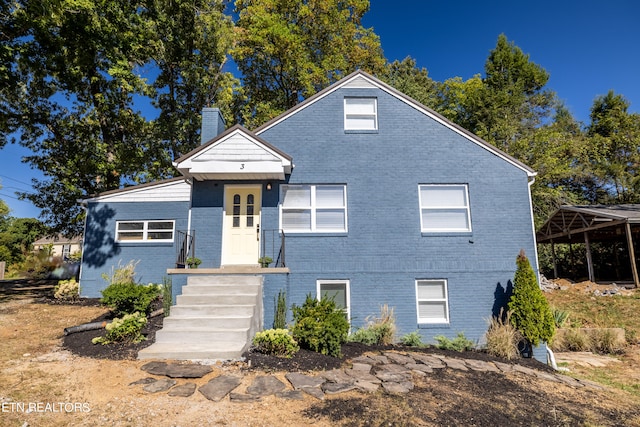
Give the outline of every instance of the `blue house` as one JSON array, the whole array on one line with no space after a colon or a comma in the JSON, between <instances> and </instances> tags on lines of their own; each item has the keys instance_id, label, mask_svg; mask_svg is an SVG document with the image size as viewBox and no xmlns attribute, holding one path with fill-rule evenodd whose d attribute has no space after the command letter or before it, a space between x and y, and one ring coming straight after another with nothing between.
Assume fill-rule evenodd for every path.
<instances>
[{"instance_id":1,"label":"blue house","mask_svg":"<svg viewBox=\"0 0 640 427\"><path fill-rule=\"evenodd\" d=\"M87 216L81 276L82 295L97 298L106 284L100 275L133 259L141 282L159 282L170 276L176 303L152 346L139 354L141 358L201 359L239 357L257 329L272 327L275 295L284 290L288 305L302 303L307 295L332 295L351 321L353 329L364 325L366 316L379 314L381 305L393 306L400 335L417 330L428 343L438 334L454 338L458 333L482 343L488 320L506 302L505 295L513 280L517 253L524 248L536 270L537 262L530 190L535 171L372 76L358 70L253 131L237 126L226 129L218 109L204 109L202 120L202 145L174 162L180 178L108 192L86 200ZM198 257L202 262L197 269L189 268L187 257ZM260 264L267 257L273 261L263 269Z\"/></svg>"}]
</instances>

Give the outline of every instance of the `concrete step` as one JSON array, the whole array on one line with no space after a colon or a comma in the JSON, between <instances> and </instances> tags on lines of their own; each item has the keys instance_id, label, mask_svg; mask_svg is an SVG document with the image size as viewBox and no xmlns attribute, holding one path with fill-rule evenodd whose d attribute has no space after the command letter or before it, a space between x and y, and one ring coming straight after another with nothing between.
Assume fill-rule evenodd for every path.
<instances>
[{"instance_id":1,"label":"concrete step","mask_svg":"<svg viewBox=\"0 0 640 427\"><path fill-rule=\"evenodd\" d=\"M183 305L240 305L258 304L258 294L233 294L231 295L178 295L176 298L176 305L180 306Z\"/></svg>"},{"instance_id":2,"label":"concrete step","mask_svg":"<svg viewBox=\"0 0 640 427\"><path fill-rule=\"evenodd\" d=\"M263 276L237 275L194 275L187 278L187 286L192 285L210 284L219 285L262 285L263 281Z\"/></svg>"},{"instance_id":3,"label":"concrete step","mask_svg":"<svg viewBox=\"0 0 640 427\"><path fill-rule=\"evenodd\" d=\"M227 284L198 284L196 285L190 284L182 288L182 295L220 295L255 294L257 295L260 289L260 285L254 284L233 285Z\"/></svg>"},{"instance_id":4,"label":"concrete step","mask_svg":"<svg viewBox=\"0 0 640 427\"><path fill-rule=\"evenodd\" d=\"M164 360L168 359L181 360L230 360L239 359L248 346L240 342L218 342L213 345L210 343L206 343L183 345L177 346L173 343L156 343L151 346L141 350L138 354L138 359L159 359Z\"/></svg>"},{"instance_id":5,"label":"concrete step","mask_svg":"<svg viewBox=\"0 0 640 427\"><path fill-rule=\"evenodd\" d=\"M255 305L209 305L197 304L195 305L178 305L170 307L170 316L164 319L165 321L169 318L176 316L177 317L187 317L191 316L195 317L238 316L253 316L255 309Z\"/></svg>"},{"instance_id":6,"label":"concrete step","mask_svg":"<svg viewBox=\"0 0 640 427\"><path fill-rule=\"evenodd\" d=\"M246 343L249 339L250 328L210 328L206 330L197 330L186 328L178 328L166 329L164 328L156 332L156 343L178 343L184 345L210 342L209 343L214 344L218 342L239 342Z\"/></svg>"},{"instance_id":7,"label":"concrete step","mask_svg":"<svg viewBox=\"0 0 640 427\"><path fill-rule=\"evenodd\" d=\"M180 329L187 329L195 331L203 331L214 329L228 328L230 329L251 328L252 316L217 317L209 316L196 317L192 316L177 316L171 315L163 320L163 330Z\"/></svg>"}]
</instances>

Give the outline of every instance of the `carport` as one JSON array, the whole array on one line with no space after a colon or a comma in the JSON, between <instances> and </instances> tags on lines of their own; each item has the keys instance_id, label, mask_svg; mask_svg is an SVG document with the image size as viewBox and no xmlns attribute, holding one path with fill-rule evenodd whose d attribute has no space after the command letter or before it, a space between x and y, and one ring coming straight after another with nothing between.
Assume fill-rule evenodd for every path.
<instances>
[{"instance_id":1,"label":"carport","mask_svg":"<svg viewBox=\"0 0 640 427\"><path fill-rule=\"evenodd\" d=\"M554 245L558 243L571 244L579 243L585 245L586 257L589 281L596 282L590 244L594 242L609 242L625 240L629 257L633 283L635 287L639 287L638 268L634 246L634 241L638 239L640 232L640 204L624 204L622 205L613 205L561 206L545 223L536 234L537 244L552 244L552 250L554 273L557 278L557 269L555 249Z\"/></svg>"}]
</instances>

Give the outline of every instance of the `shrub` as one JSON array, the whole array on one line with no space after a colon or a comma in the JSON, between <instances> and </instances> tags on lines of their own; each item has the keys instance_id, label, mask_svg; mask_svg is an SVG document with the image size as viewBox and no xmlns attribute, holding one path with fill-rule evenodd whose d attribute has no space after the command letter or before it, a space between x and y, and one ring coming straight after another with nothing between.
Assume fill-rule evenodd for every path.
<instances>
[{"instance_id":1,"label":"shrub","mask_svg":"<svg viewBox=\"0 0 640 427\"><path fill-rule=\"evenodd\" d=\"M558 342L554 342L554 347L558 348L561 351L587 351L591 349L591 340L588 334L583 329L572 328L564 331L564 332Z\"/></svg>"},{"instance_id":2,"label":"shrub","mask_svg":"<svg viewBox=\"0 0 640 427\"><path fill-rule=\"evenodd\" d=\"M104 273L100 276L110 285L118 283L135 283L135 269L140 261L131 260L127 264L123 266L119 260L117 269L112 265L111 274Z\"/></svg>"},{"instance_id":3,"label":"shrub","mask_svg":"<svg viewBox=\"0 0 640 427\"><path fill-rule=\"evenodd\" d=\"M287 309L286 304L286 293L282 291L279 291L277 297L274 297L275 311L273 326L273 329L286 329L286 313Z\"/></svg>"},{"instance_id":4,"label":"shrub","mask_svg":"<svg viewBox=\"0 0 640 427\"><path fill-rule=\"evenodd\" d=\"M622 352L625 342L619 338L617 334L612 329L608 329L597 329L593 330L592 341L593 350L601 353L612 354Z\"/></svg>"},{"instance_id":5,"label":"shrub","mask_svg":"<svg viewBox=\"0 0 640 427\"><path fill-rule=\"evenodd\" d=\"M74 278L69 280L64 280L58 282L54 289L54 298L61 300L74 300L78 299L79 295L79 284Z\"/></svg>"},{"instance_id":6,"label":"shrub","mask_svg":"<svg viewBox=\"0 0 640 427\"><path fill-rule=\"evenodd\" d=\"M314 298L309 294L302 306L292 305L294 325L292 329L292 334L301 346L320 353L337 357L341 356L341 344L346 341L349 325L344 313L341 309L337 308L335 302L331 299L324 297L320 300Z\"/></svg>"},{"instance_id":7,"label":"shrub","mask_svg":"<svg viewBox=\"0 0 640 427\"><path fill-rule=\"evenodd\" d=\"M489 328L485 335L486 339L487 352L495 356L504 358L508 360L514 359L519 356L518 343L520 339L520 335L510 322L511 313L509 311L503 319L502 309L500 315L496 317L492 317L489 321Z\"/></svg>"},{"instance_id":8,"label":"shrub","mask_svg":"<svg viewBox=\"0 0 640 427\"><path fill-rule=\"evenodd\" d=\"M365 319L367 323L365 327L359 329L347 339L352 342L360 342L369 345L389 345L394 343L395 339L396 327L395 320L394 309L385 304L381 308L380 317L369 316Z\"/></svg>"},{"instance_id":9,"label":"shrub","mask_svg":"<svg viewBox=\"0 0 640 427\"><path fill-rule=\"evenodd\" d=\"M554 336L555 330L555 323L553 315L545 298L539 286L534 272L528 260L523 251L521 251L516 260L517 268L514 279L514 285L513 294L507 306L511 312L511 321L513 325L522 335L530 345L537 346L542 341L550 342Z\"/></svg>"},{"instance_id":10,"label":"shrub","mask_svg":"<svg viewBox=\"0 0 640 427\"><path fill-rule=\"evenodd\" d=\"M256 333L253 339L253 344L259 352L280 357L291 358L300 348L287 329L270 329Z\"/></svg>"},{"instance_id":11,"label":"shrub","mask_svg":"<svg viewBox=\"0 0 640 427\"><path fill-rule=\"evenodd\" d=\"M106 335L103 337L97 337L92 340L92 344L107 344L126 341L136 343L146 339L141 333L141 331L147 323L147 318L139 312L125 315L121 318L114 318L112 322L106 325Z\"/></svg>"},{"instance_id":12,"label":"shrub","mask_svg":"<svg viewBox=\"0 0 640 427\"><path fill-rule=\"evenodd\" d=\"M164 277L162 287L162 295L163 313L164 317L170 316L170 311L172 304L172 281L170 277Z\"/></svg>"},{"instance_id":13,"label":"shrub","mask_svg":"<svg viewBox=\"0 0 640 427\"><path fill-rule=\"evenodd\" d=\"M424 343L422 342L422 338L419 332L415 331L410 333L406 334L400 338L400 342L404 345L406 346L417 347L423 347Z\"/></svg>"},{"instance_id":14,"label":"shrub","mask_svg":"<svg viewBox=\"0 0 640 427\"><path fill-rule=\"evenodd\" d=\"M137 284L128 282L130 283L113 283L101 292L103 296L101 302L109 307L117 317L136 312L140 312L148 315L150 311L152 301L156 299L160 294L160 290L157 286L152 284L146 285Z\"/></svg>"},{"instance_id":15,"label":"shrub","mask_svg":"<svg viewBox=\"0 0 640 427\"><path fill-rule=\"evenodd\" d=\"M465 337L464 332L458 332L456 338L452 340L442 335L435 336L434 339L438 342L437 347L444 350L452 350L460 352L472 350L475 346L473 341L469 340Z\"/></svg>"},{"instance_id":16,"label":"shrub","mask_svg":"<svg viewBox=\"0 0 640 427\"><path fill-rule=\"evenodd\" d=\"M568 320L569 315L569 311L559 309L554 307L555 308L551 308L552 314L553 316L556 329L562 328Z\"/></svg>"}]
</instances>

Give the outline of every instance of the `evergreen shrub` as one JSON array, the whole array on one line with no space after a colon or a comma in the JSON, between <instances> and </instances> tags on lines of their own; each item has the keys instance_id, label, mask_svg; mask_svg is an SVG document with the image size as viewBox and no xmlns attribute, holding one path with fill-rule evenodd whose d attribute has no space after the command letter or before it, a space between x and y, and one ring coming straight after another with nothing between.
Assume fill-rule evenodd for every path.
<instances>
[{"instance_id":1,"label":"evergreen shrub","mask_svg":"<svg viewBox=\"0 0 640 427\"><path fill-rule=\"evenodd\" d=\"M130 283L114 283L101 291L102 295L101 302L109 307L117 318L124 315L139 312L148 315L151 310L151 303L160 296L161 291L158 286L154 284L145 285L128 282Z\"/></svg>"},{"instance_id":2,"label":"evergreen shrub","mask_svg":"<svg viewBox=\"0 0 640 427\"><path fill-rule=\"evenodd\" d=\"M289 333L288 329L270 329L256 333L253 339L253 344L257 351L266 354L289 358L293 356L300 348L294 338Z\"/></svg>"},{"instance_id":3,"label":"evergreen shrub","mask_svg":"<svg viewBox=\"0 0 640 427\"><path fill-rule=\"evenodd\" d=\"M130 342L137 343L146 339L141 333L141 331L147 323L147 318L139 312L124 315L122 318L114 318L112 322L106 325L106 335L103 337L97 337L92 340L92 344L108 344L118 342Z\"/></svg>"},{"instance_id":4,"label":"evergreen shrub","mask_svg":"<svg viewBox=\"0 0 640 427\"><path fill-rule=\"evenodd\" d=\"M349 324L343 311L336 307L334 300L323 297L320 301L309 294L302 306L292 305L294 325L292 329L293 338L298 342L300 346L316 352L337 357L341 357L341 345L346 341L349 328Z\"/></svg>"}]
</instances>

